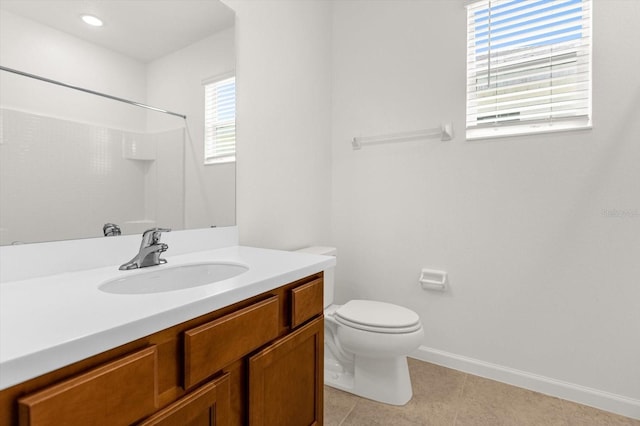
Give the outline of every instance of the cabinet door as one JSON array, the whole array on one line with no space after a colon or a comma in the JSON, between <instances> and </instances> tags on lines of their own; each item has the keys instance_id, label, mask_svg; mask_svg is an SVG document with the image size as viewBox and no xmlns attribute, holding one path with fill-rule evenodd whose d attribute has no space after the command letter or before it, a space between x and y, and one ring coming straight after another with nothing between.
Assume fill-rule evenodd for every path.
<instances>
[{"instance_id":1,"label":"cabinet door","mask_svg":"<svg viewBox=\"0 0 640 426\"><path fill-rule=\"evenodd\" d=\"M225 426L229 425L230 405L230 384L229 373L198 388L141 423L139 426Z\"/></svg>"},{"instance_id":2,"label":"cabinet door","mask_svg":"<svg viewBox=\"0 0 640 426\"><path fill-rule=\"evenodd\" d=\"M269 346L250 358L249 363L249 422L251 426L297 426L322 425L323 415L323 318L320 317Z\"/></svg>"}]
</instances>

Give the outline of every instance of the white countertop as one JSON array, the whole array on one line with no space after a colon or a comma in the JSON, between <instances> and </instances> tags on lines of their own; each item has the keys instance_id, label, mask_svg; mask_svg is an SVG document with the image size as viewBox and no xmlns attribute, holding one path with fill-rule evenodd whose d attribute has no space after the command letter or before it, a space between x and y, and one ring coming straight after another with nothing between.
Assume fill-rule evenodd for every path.
<instances>
[{"instance_id":1,"label":"white countertop","mask_svg":"<svg viewBox=\"0 0 640 426\"><path fill-rule=\"evenodd\" d=\"M238 246L233 246L173 256L167 255L168 264L131 271L118 271L118 265L14 281L0 283L0 390L199 316L318 272L335 265L335 257ZM106 281L128 275L146 272L153 268L163 268L186 264L213 261L237 263L250 267L247 272L229 279L198 287L153 294L110 294L99 290L98 286Z\"/></svg>"}]
</instances>

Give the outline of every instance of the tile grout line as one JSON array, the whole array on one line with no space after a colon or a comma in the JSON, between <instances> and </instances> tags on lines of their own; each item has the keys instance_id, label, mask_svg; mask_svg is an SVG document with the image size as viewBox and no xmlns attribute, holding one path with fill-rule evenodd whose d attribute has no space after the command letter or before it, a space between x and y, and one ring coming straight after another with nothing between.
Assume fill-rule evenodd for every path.
<instances>
[{"instance_id":1,"label":"tile grout line","mask_svg":"<svg viewBox=\"0 0 640 426\"><path fill-rule=\"evenodd\" d=\"M565 402L563 399L559 398L558 398L560 402L561 407L561 411L566 424L569 425L569 417L566 408Z\"/></svg>"},{"instance_id":2,"label":"tile grout line","mask_svg":"<svg viewBox=\"0 0 640 426\"><path fill-rule=\"evenodd\" d=\"M338 426L342 426L346 420L354 410L358 403L357 400L349 411L343 418L340 422Z\"/></svg>"},{"instance_id":3,"label":"tile grout line","mask_svg":"<svg viewBox=\"0 0 640 426\"><path fill-rule=\"evenodd\" d=\"M467 379L469 375L466 372L464 375L464 379L462 385L458 394L455 413L453 421L452 426L455 426L457 422L457 416L458 416L462 398L462 396Z\"/></svg>"}]
</instances>

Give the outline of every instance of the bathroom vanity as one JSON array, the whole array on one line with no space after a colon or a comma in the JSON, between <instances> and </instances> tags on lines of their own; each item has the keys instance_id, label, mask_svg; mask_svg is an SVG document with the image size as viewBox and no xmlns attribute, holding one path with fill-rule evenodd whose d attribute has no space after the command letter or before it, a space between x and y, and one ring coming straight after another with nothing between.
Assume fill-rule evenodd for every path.
<instances>
[{"instance_id":1,"label":"bathroom vanity","mask_svg":"<svg viewBox=\"0 0 640 426\"><path fill-rule=\"evenodd\" d=\"M73 317L74 299L59 301L58 318L48 318L51 312L29 311L31 316L38 318L25 325L15 323L17 331L2 336L2 343L23 346L3 351L1 361L0 421L1 425L194 425L322 425L323 321L323 270L334 261L326 257L241 247L228 248L188 254L169 259L171 264L201 262L205 259L234 259L248 265L248 272L213 284L159 294L115 295L101 292L96 284L82 285L83 306L75 308L78 312L92 313L102 318ZM104 282L104 274L113 274L112 268L92 270L2 284L3 297L20 298L23 291L27 294L40 291L66 294L82 281ZM34 297L35 308L47 298L47 294ZM44 341L40 346L30 340L38 336ZM2 320L6 321L12 312L4 312ZM52 290L53 280L61 287ZM21 331L32 336L19 336Z\"/></svg>"}]
</instances>

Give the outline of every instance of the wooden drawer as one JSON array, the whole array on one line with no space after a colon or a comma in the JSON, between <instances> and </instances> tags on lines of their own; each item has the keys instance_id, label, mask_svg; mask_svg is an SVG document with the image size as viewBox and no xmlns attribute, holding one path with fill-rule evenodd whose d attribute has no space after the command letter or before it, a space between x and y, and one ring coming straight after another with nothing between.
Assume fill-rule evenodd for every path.
<instances>
[{"instance_id":1,"label":"wooden drawer","mask_svg":"<svg viewBox=\"0 0 640 426\"><path fill-rule=\"evenodd\" d=\"M95 425L115 426L131 424L153 413L157 408L157 347L152 346L103 365L73 378L64 381L22 398L18 400L20 425L24 426Z\"/></svg>"},{"instance_id":2,"label":"wooden drawer","mask_svg":"<svg viewBox=\"0 0 640 426\"><path fill-rule=\"evenodd\" d=\"M191 387L219 371L225 366L274 339L278 336L279 300L277 296L272 296L265 300L185 332L185 390Z\"/></svg>"},{"instance_id":3,"label":"wooden drawer","mask_svg":"<svg viewBox=\"0 0 640 426\"><path fill-rule=\"evenodd\" d=\"M137 426L208 426L213 425L220 426L229 424L230 409L230 383L229 372L221 377L205 384L142 422Z\"/></svg>"},{"instance_id":4,"label":"wooden drawer","mask_svg":"<svg viewBox=\"0 0 640 426\"><path fill-rule=\"evenodd\" d=\"M317 279L306 284L297 287L291 290L291 327L295 328L315 316L323 313L323 279Z\"/></svg>"}]
</instances>

